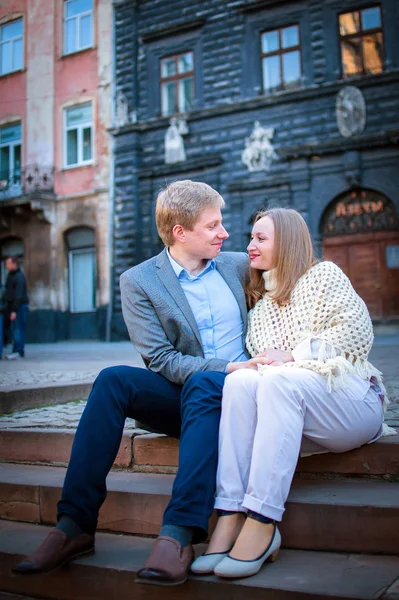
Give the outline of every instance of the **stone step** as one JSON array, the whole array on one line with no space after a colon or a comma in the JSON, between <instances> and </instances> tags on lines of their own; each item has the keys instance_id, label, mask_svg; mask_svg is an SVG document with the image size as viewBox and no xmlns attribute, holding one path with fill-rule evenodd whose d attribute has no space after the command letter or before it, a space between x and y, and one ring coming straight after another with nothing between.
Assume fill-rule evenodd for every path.
<instances>
[{"instance_id":1,"label":"stone step","mask_svg":"<svg viewBox=\"0 0 399 600\"><path fill-rule=\"evenodd\" d=\"M397 536L395 532L399 532L399 483L374 480L335 480L298 478L293 482L281 528L285 547L310 550L379 553L398 554ZM174 477L170 475L118 472L111 472L107 480L108 496L100 512L99 529L118 532L145 535L158 535L163 514L170 497ZM56 520L56 504L60 497L65 472L63 468L6 464L0 465L0 518L17 521L45 524L54 524Z\"/></svg>"},{"instance_id":2,"label":"stone step","mask_svg":"<svg viewBox=\"0 0 399 600\"><path fill-rule=\"evenodd\" d=\"M0 600L34 600L34 599L30 597L13 594L6 592L0 592ZM41 599L37 599L35 600L39 600Z\"/></svg>"},{"instance_id":3,"label":"stone step","mask_svg":"<svg viewBox=\"0 0 399 600\"><path fill-rule=\"evenodd\" d=\"M82 381L84 382L62 383L53 383L34 385L30 387L25 386L13 389L12 385L9 389L4 385L0 390L0 415L12 413L17 411L69 402L78 399L86 399L90 393L92 385L92 381Z\"/></svg>"},{"instance_id":4,"label":"stone step","mask_svg":"<svg viewBox=\"0 0 399 600\"><path fill-rule=\"evenodd\" d=\"M69 429L51 428L47 429L39 428L10 428L0 430L0 461L30 463L38 463L56 465L68 465L72 445L76 429ZM133 431L125 430L114 466L118 468L127 468L131 466L133 461Z\"/></svg>"},{"instance_id":5,"label":"stone step","mask_svg":"<svg viewBox=\"0 0 399 600\"><path fill-rule=\"evenodd\" d=\"M394 479L399 477L399 435L382 438L377 442L343 454L328 453L302 458L298 462L297 473L375 476L390 477ZM0 461L67 465L75 431L74 429L10 428L0 430ZM177 467L179 444L178 440L157 434L137 435L129 430L125 430L118 456L114 464L115 468L127 468L134 471L174 473Z\"/></svg>"},{"instance_id":6,"label":"stone step","mask_svg":"<svg viewBox=\"0 0 399 600\"><path fill-rule=\"evenodd\" d=\"M151 550L153 540L130 536L100 533L96 537L96 555L76 560L67 567L45 576L16 576L11 574L11 567L26 554L36 549L48 533L48 528L26 524L0 521L0 589L6 592L36 597L63 600L101 600L133 598L151 600L158 600L160 593L164 600L226 600L263 600L267 598L278 600L295 600L356 599L393 600L397 597L399 577L399 557L291 550L282 550L276 563L264 565L258 574L250 578L232 581L220 579L214 576L190 576L184 585L176 587L161 587L135 583L135 576ZM204 548L200 546L197 550L198 555Z\"/></svg>"},{"instance_id":7,"label":"stone step","mask_svg":"<svg viewBox=\"0 0 399 600\"><path fill-rule=\"evenodd\" d=\"M385 437L372 444L341 454L326 453L301 458L298 462L297 473L304 473L321 474L326 473L346 475L386 475L399 476L399 435ZM137 469L149 466L155 467L178 466L178 452L179 444L178 440L154 434L135 436L133 444L134 463Z\"/></svg>"}]
</instances>

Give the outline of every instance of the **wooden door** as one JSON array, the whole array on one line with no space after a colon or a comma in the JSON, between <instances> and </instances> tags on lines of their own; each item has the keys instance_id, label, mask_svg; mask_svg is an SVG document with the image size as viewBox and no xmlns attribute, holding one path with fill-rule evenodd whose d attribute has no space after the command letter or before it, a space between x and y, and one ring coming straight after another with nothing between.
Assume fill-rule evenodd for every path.
<instances>
[{"instance_id":1,"label":"wooden door","mask_svg":"<svg viewBox=\"0 0 399 600\"><path fill-rule=\"evenodd\" d=\"M326 260L330 260L339 266L350 279L349 258L349 247L346 245L333 246L329 246L325 245L324 247L323 256Z\"/></svg>"},{"instance_id":2,"label":"wooden door","mask_svg":"<svg viewBox=\"0 0 399 600\"><path fill-rule=\"evenodd\" d=\"M324 257L338 264L350 279L355 289L367 304L372 319L386 319L399 318L399 263L397 259L399 251L399 232L378 232L371 234L359 234L340 236L324 239Z\"/></svg>"},{"instance_id":3,"label":"wooden door","mask_svg":"<svg viewBox=\"0 0 399 600\"><path fill-rule=\"evenodd\" d=\"M382 283L382 275L379 244L378 242L364 244L354 244L349 246L349 271L352 284L356 291L365 302L372 318L379 319L383 318Z\"/></svg>"},{"instance_id":4,"label":"wooden door","mask_svg":"<svg viewBox=\"0 0 399 600\"><path fill-rule=\"evenodd\" d=\"M397 238L386 239L380 242L380 251L381 261L384 266L382 274L382 287L383 311L385 318L399 318L399 233Z\"/></svg>"}]
</instances>

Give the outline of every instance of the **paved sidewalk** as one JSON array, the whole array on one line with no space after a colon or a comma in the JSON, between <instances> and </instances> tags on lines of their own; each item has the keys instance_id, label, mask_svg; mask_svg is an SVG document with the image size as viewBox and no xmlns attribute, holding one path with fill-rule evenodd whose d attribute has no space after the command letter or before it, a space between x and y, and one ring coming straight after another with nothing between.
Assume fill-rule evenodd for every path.
<instances>
[{"instance_id":1,"label":"paved sidewalk","mask_svg":"<svg viewBox=\"0 0 399 600\"><path fill-rule=\"evenodd\" d=\"M23 389L35 385L54 383L63 383L83 381L92 383L100 370L108 366L123 364L134 366L144 366L141 358L129 342L113 343L89 342L65 342L54 344L34 344L26 346L26 359L15 361L0 361L0 389ZM0 417L0 428L27 427L75 428L85 405L84 399L78 401L35 409L26 410ZM392 426L399 427L399 335L377 335L370 357L372 363L384 373L385 382L391 402L388 408L387 421ZM135 425L133 420L128 420L125 428L132 429Z\"/></svg>"},{"instance_id":2,"label":"paved sidewalk","mask_svg":"<svg viewBox=\"0 0 399 600\"><path fill-rule=\"evenodd\" d=\"M27 344L25 350L26 355L24 359L10 361L5 359L0 361L0 390L4 391L28 388L33 386L57 383L61 384L83 382L92 382L103 368L116 365L144 366L141 358L130 342L111 343L99 342L59 342L54 344Z\"/></svg>"}]
</instances>

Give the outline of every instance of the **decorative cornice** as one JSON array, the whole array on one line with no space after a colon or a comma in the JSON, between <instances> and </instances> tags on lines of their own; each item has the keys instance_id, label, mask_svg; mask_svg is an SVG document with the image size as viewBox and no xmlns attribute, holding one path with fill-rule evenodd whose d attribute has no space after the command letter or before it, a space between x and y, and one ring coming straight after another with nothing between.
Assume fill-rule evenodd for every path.
<instances>
[{"instance_id":1,"label":"decorative cornice","mask_svg":"<svg viewBox=\"0 0 399 600\"><path fill-rule=\"evenodd\" d=\"M188 159L185 161L169 164L156 165L150 168L142 169L138 172L138 177L141 179L148 178L171 175L191 171L204 170L202 169L219 166L224 161L220 155L213 154L211 155L205 155Z\"/></svg>"},{"instance_id":2,"label":"decorative cornice","mask_svg":"<svg viewBox=\"0 0 399 600\"><path fill-rule=\"evenodd\" d=\"M380 147L386 145L399 145L399 129L392 129L382 133L356 136L349 138L338 138L330 141L313 144L306 144L281 148L276 150L278 154L283 160L314 156L318 156L337 153L342 153L349 150L358 150Z\"/></svg>"},{"instance_id":3,"label":"decorative cornice","mask_svg":"<svg viewBox=\"0 0 399 600\"><path fill-rule=\"evenodd\" d=\"M154 29L141 34L141 38L143 43L147 43L152 42L156 40L181 34L190 31L201 28L205 23L207 19L197 19L190 21L183 21L164 27Z\"/></svg>"},{"instance_id":4,"label":"decorative cornice","mask_svg":"<svg viewBox=\"0 0 399 600\"><path fill-rule=\"evenodd\" d=\"M277 5L292 3L292 0L257 0L253 1L244 2L236 7L240 10L245 13L258 11L276 6Z\"/></svg>"},{"instance_id":5,"label":"decorative cornice","mask_svg":"<svg viewBox=\"0 0 399 600\"><path fill-rule=\"evenodd\" d=\"M276 176L265 177L258 179L251 180L248 178L233 182L227 186L228 192L241 192L252 191L266 188L277 187L282 187L290 185L290 179L285 176L275 175Z\"/></svg>"},{"instance_id":6,"label":"decorative cornice","mask_svg":"<svg viewBox=\"0 0 399 600\"><path fill-rule=\"evenodd\" d=\"M185 116L189 122L199 120L247 111L289 103L295 103L325 96L331 96L348 84L355 85L361 89L377 85L395 83L399 82L399 68L376 75L362 76L305 87L295 90L281 92L268 96L264 95L230 104L220 105L211 108L197 109L185 114ZM158 117L143 121L139 121L133 124L128 124L119 129L115 128L109 129L110 133L118 135L131 131L142 132L148 130L167 128L169 123L169 117Z\"/></svg>"},{"instance_id":7,"label":"decorative cornice","mask_svg":"<svg viewBox=\"0 0 399 600\"><path fill-rule=\"evenodd\" d=\"M121 7L125 5L131 5L135 7L137 6L138 0L112 0L112 4L117 8Z\"/></svg>"}]
</instances>

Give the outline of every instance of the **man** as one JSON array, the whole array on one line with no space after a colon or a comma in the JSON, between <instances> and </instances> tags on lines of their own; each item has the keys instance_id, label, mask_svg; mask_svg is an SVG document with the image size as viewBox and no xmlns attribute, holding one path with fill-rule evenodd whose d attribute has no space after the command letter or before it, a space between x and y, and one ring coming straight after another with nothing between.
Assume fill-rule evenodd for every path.
<instances>
[{"instance_id":1,"label":"man","mask_svg":"<svg viewBox=\"0 0 399 600\"><path fill-rule=\"evenodd\" d=\"M2 359L3 350L4 334L4 314L6 306L5 303L5 290L4 286L3 286L0 281L0 359Z\"/></svg>"},{"instance_id":2,"label":"man","mask_svg":"<svg viewBox=\"0 0 399 600\"><path fill-rule=\"evenodd\" d=\"M10 324L13 337L13 346L12 353L7 355L7 359L14 360L24 357L26 330L26 325L29 301L27 293L26 279L20 268L20 259L16 256L11 256L7 258L5 263L8 274L6 282L5 299L6 309L5 307L6 319Z\"/></svg>"},{"instance_id":3,"label":"man","mask_svg":"<svg viewBox=\"0 0 399 600\"><path fill-rule=\"evenodd\" d=\"M193 556L191 543L206 540L209 517L213 509L214 483L216 477L218 432L223 382L227 372L246 366L256 367L256 359L248 361L243 348L246 317L246 307L243 283L248 271L247 256L242 253L220 254L223 242L229 236L222 225L221 209L225 204L220 195L207 184L180 180L159 193L157 201L156 218L158 231L166 247L159 255L125 272L121 277L122 307L125 320L132 342L143 358L148 370L124 366L104 369L96 379L76 433L58 512L58 523L37 551L13 568L19 574L49 571L77 557L93 553L98 512L106 496L105 480L118 451L126 417L135 418L156 430L181 439L179 466L170 502L165 513L161 533L147 562L139 574L139 580L149 583L176 584L185 581Z\"/></svg>"}]
</instances>

